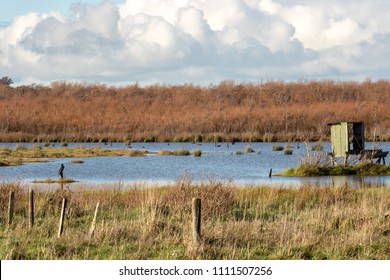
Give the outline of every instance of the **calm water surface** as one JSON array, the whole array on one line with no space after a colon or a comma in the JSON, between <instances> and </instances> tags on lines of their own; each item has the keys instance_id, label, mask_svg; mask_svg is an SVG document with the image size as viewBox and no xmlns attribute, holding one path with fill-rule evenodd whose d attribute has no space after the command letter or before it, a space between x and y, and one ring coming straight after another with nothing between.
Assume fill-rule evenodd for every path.
<instances>
[{"instance_id":1,"label":"calm water surface","mask_svg":"<svg viewBox=\"0 0 390 280\"><path fill-rule=\"evenodd\" d=\"M364 177L356 176L345 176L313 178L296 178L276 176L269 177L269 171L272 167L273 174L277 174L286 168L299 166L301 159L306 158L307 150L303 143L237 143L233 145L225 143L204 143L200 144L186 143L131 143L131 149L145 149L151 152L158 152L162 150L171 150L183 148L193 151L197 149L202 150L202 157L186 156L162 156L150 154L144 157L131 157L127 156L115 157L101 157L81 158L85 162L81 164L73 164L69 162L76 158L61 158L42 163L26 163L21 166L9 167L0 167L0 181L14 181L18 180L28 184L35 180L43 180L49 178L57 178L57 172L61 163L65 164L65 177L79 181L79 184L109 184L138 182L149 183L173 183L183 177L191 177L196 182L209 180L213 178L217 180L230 180L239 185L272 185L292 187L299 186L308 182L314 182L326 186L338 185L348 183L358 186L369 184L390 185L390 176L368 176ZM83 146L87 148L91 147L114 148L129 148L122 143L115 143L107 145L103 143L71 143L67 147ZM284 151L271 151L274 145L284 146L291 145L292 155L284 155ZM249 144L255 152L236 156L236 150L244 151ZM380 148L386 151L390 150L390 142L379 143ZM0 143L0 147L14 148L18 143ZM322 143L325 153L330 151L330 143ZM24 143L25 148L40 144ZM368 149L372 147L373 143L366 143ZM315 143L308 143L309 149ZM56 146L61 147L57 142Z\"/></svg>"}]
</instances>

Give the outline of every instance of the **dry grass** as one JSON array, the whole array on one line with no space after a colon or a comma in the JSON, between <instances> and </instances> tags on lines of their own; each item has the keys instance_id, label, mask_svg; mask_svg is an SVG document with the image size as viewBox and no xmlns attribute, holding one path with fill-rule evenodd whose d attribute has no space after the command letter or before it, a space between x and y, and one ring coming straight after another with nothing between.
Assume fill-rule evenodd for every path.
<instances>
[{"instance_id":1,"label":"dry grass","mask_svg":"<svg viewBox=\"0 0 390 280\"><path fill-rule=\"evenodd\" d=\"M172 186L149 188L137 184L125 189L120 185L109 190L93 189L36 192L35 196L36 206L35 226L32 231L28 231L27 210L27 193L18 183L0 184L0 259L7 259L390 259L389 232L390 188L354 189L350 187L332 188L319 188L315 186L308 186L298 189L259 187L238 188L229 183L216 181L194 184L190 178L183 178ZM191 245L191 199L199 196L202 200L202 247L195 253ZM16 190L15 216L13 225L8 230L6 224L6 208L9 190ZM64 235L60 238L56 236L61 204L63 196L68 199ZM87 235L97 201L101 204L96 230L92 238Z\"/></svg>"}]
</instances>

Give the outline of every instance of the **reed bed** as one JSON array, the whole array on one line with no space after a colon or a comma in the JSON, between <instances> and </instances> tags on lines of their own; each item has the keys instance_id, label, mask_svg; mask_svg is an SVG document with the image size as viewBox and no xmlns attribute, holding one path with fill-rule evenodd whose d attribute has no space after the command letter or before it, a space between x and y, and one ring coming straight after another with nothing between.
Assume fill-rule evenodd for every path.
<instances>
[{"instance_id":1,"label":"reed bed","mask_svg":"<svg viewBox=\"0 0 390 280\"><path fill-rule=\"evenodd\" d=\"M216 85L200 86L190 84L169 86L157 84L143 87L132 85L116 87L98 84L82 84L67 82L53 82L50 86L34 85L12 87L5 85L0 85L0 109L0 141L6 142L23 141L51 142L55 141L63 143L85 141L123 141L136 142L193 141L197 142L262 141L266 142L315 141L328 134L328 123L345 120L365 122L367 140L390 140L390 119L387 106L390 102L390 82L382 80L357 82L351 81L329 81L302 81L294 82L272 81L257 83L245 83L237 84L232 81L224 81Z\"/></svg>"},{"instance_id":2,"label":"reed bed","mask_svg":"<svg viewBox=\"0 0 390 280\"><path fill-rule=\"evenodd\" d=\"M202 183L195 183L189 178L182 178L171 186L146 187L140 183L127 186L119 185L110 189L91 187L74 190L70 188L35 192L35 223L33 229L28 230L28 193L21 183L0 183L0 259L7 259L191 259L390 259L390 188L376 187L359 189L348 186L333 188L320 188L312 184L301 188L284 188L260 186L237 187L232 183L212 180ZM201 198L202 203L201 216L202 220L201 247L194 251L191 244L191 200L195 197ZM10 190L16 194L13 225L7 226L7 213L8 197ZM56 237L63 197L67 199L68 205L65 214L64 232L61 237ZM97 201L100 205L94 235L89 232Z\"/></svg>"}]
</instances>

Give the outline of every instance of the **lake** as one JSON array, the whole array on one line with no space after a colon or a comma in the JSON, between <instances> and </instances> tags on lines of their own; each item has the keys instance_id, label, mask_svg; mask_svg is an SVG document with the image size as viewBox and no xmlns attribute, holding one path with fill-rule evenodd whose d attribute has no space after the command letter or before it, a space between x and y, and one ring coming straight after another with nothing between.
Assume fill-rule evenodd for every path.
<instances>
[{"instance_id":1,"label":"lake","mask_svg":"<svg viewBox=\"0 0 390 280\"><path fill-rule=\"evenodd\" d=\"M162 150L171 150L183 148L192 151L199 149L203 152L201 157L187 156L162 156L154 154L149 154L144 157L131 157L127 156L113 157L99 157L81 158L85 162L81 164L69 163L76 158L61 158L39 163L26 163L20 166L0 167L0 181L21 181L29 185L34 180L43 180L49 178L56 179L58 170L61 164L65 165L64 176L79 181L72 186L79 184L88 185L95 185L140 182L147 184L160 184L173 183L183 177L190 177L196 182L207 181L211 179L224 181L229 180L238 185L264 185L294 187L311 182L326 186L342 185L346 183L358 187L370 184L385 186L390 186L390 176L332 176L312 178L305 178L274 176L269 177L269 172L271 168L274 175L289 167L297 167L303 159L307 157L308 150L311 155L311 146L317 143L307 143L308 149L304 143L252 143L238 142L233 145L229 143L131 143L131 149L145 149L151 152L158 152ZM87 148L92 147L98 147L116 149L129 148L123 143L69 143L68 148L83 146ZM0 147L14 148L18 145L29 147L36 145L44 145L37 143L0 143ZM284 151L273 151L272 147L276 145L280 146L291 145L292 155L284 155ZM390 142L376 143L382 150L390 151ZM326 142L322 144L324 152L331 152L330 143ZM248 144L255 152L249 154L244 151ZM374 143L366 143L367 150L373 147ZM242 155L236 155L236 151L243 151ZM57 148L61 146L60 142L56 144Z\"/></svg>"}]
</instances>

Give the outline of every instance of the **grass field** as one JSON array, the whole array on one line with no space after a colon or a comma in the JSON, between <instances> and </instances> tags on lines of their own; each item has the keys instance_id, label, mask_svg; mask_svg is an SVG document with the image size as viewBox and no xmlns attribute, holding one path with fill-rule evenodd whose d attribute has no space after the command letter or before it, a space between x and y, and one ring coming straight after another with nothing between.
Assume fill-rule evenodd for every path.
<instances>
[{"instance_id":1,"label":"grass field","mask_svg":"<svg viewBox=\"0 0 390 280\"><path fill-rule=\"evenodd\" d=\"M390 188L354 188L350 186L335 188L322 188L312 185L299 188L257 187L238 187L226 182L213 181L197 184L185 178L172 185L164 187L145 187L141 184L124 187L119 185L106 189L87 187L73 191L71 187L60 190L34 192L35 205L34 226L29 230L28 207L28 191L17 183L0 183L0 259L7 259L204 259L208 260L223 259L375 259L390 259ZM201 197L201 246L196 248L192 245L191 224L191 202L194 197ZM11 189L15 194L15 208L12 225L7 226L8 199ZM67 198L63 236L57 237L62 199ZM97 202L101 203L94 233L90 238L89 231Z\"/></svg>"}]
</instances>

